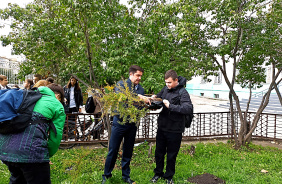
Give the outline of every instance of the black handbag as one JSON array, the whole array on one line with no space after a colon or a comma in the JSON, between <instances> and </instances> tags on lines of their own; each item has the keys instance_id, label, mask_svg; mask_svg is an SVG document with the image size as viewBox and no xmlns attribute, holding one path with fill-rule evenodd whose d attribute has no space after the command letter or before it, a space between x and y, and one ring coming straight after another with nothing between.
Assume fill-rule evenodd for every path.
<instances>
[{"instance_id":1,"label":"black handbag","mask_svg":"<svg viewBox=\"0 0 282 184\"><path fill-rule=\"evenodd\" d=\"M85 105L85 111L88 113L94 113L96 107L94 101L93 97L91 96L89 97L88 98Z\"/></svg>"}]
</instances>

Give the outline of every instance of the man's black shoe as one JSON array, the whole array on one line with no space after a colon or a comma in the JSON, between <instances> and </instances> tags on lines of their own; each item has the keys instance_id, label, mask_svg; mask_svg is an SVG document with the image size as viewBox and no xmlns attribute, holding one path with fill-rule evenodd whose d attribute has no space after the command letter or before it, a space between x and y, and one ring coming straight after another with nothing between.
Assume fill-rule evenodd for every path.
<instances>
[{"instance_id":1,"label":"man's black shoe","mask_svg":"<svg viewBox=\"0 0 282 184\"><path fill-rule=\"evenodd\" d=\"M123 178L123 181L130 184L136 184L135 181L134 181L129 178Z\"/></svg>"},{"instance_id":2,"label":"man's black shoe","mask_svg":"<svg viewBox=\"0 0 282 184\"><path fill-rule=\"evenodd\" d=\"M174 184L173 179L167 179L167 184Z\"/></svg>"},{"instance_id":3,"label":"man's black shoe","mask_svg":"<svg viewBox=\"0 0 282 184\"><path fill-rule=\"evenodd\" d=\"M154 175L154 177L150 180L152 183L156 183L161 177L162 176Z\"/></svg>"}]
</instances>

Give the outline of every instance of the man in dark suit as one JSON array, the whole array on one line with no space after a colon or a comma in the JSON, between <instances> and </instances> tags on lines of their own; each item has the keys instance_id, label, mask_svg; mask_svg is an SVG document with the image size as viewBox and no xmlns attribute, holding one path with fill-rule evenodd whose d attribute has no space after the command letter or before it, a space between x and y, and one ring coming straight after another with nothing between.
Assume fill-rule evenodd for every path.
<instances>
[{"instance_id":1,"label":"man in dark suit","mask_svg":"<svg viewBox=\"0 0 282 184\"><path fill-rule=\"evenodd\" d=\"M125 124L121 124L122 120L119 115L114 115L113 120L112 131L109 146L109 151L106 159L102 183L104 184L108 178L112 177L112 171L114 168L118 153L120 144L124 138L122 159L121 163L122 167L122 179L127 183L132 184L136 183L130 178L130 163L133 151L135 139L137 128L136 122L132 123L126 122ZM129 78L125 81L121 80L116 84L121 88L125 88L125 86L128 86L130 90L134 92L142 100L146 103L150 103L148 98L144 96L144 89L139 83L143 74L144 70L140 67L136 65L132 65L129 69ZM121 92L119 88L115 88L115 92L117 93Z\"/></svg>"}]
</instances>

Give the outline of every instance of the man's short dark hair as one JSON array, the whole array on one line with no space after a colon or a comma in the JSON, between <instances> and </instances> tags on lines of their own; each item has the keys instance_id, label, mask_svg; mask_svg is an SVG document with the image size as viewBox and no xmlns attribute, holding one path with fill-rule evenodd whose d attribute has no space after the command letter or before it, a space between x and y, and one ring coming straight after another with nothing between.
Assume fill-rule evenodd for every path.
<instances>
[{"instance_id":1,"label":"man's short dark hair","mask_svg":"<svg viewBox=\"0 0 282 184\"><path fill-rule=\"evenodd\" d=\"M46 86L51 89L55 94L60 94L61 98L61 102L63 105L64 101L64 90L63 89L60 85L53 83L50 84Z\"/></svg>"},{"instance_id":2,"label":"man's short dark hair","mask_svg":"<svg viewBox=\"0 0 282 184\"><path fill-rule=\"evenodd\" d=\"M175 71L171 69L172 70L168 70L165 74L165 79L171 78L170 77L174 80L178 77L176 71Z\"/></svg>"},{"instance_id":3,"label":"man's short dark hair","mask_svg":"<svg viewBox=\"0 0 282 184\"><path fill-rule=\"evenodd\" d=\"M143 74L144 72L144 71L140 66L136 65L131 65L129 69L129 75L130 73L134 74L138 71L142 72Z\"/></svg>"},{"instance_id":4,"label":"man's short dark hair","mask_svg":"<svg viewBox=\"0 0 282 184\"><path fill-rule=\"evenodd\" d=\"M40 81L42 79L42 75L38 74L35 74L34 77L37 77Z\"/></svg>"}]
</instances>

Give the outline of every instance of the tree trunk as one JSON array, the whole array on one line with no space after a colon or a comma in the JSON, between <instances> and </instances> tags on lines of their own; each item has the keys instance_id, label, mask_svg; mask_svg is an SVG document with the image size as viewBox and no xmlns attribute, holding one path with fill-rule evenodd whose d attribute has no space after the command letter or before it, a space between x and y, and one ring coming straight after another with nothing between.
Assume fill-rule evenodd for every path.
<instances>
[{"instance_id":1,"label":"tree trunk","mask_svg":"<svg viewBox=\"0 0 282 184\"><path fill-rule=\"evenodd\" d=\"M230 110L231 122L232 131L234 138L236 144L238 142L238 138L237 136L235 123L234 112L233 104L233 100L231 92L229 94Z\"/></svg>"}]
</instances>

